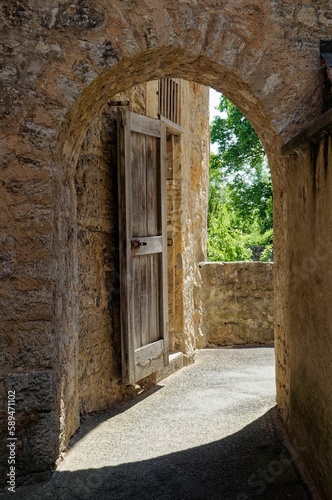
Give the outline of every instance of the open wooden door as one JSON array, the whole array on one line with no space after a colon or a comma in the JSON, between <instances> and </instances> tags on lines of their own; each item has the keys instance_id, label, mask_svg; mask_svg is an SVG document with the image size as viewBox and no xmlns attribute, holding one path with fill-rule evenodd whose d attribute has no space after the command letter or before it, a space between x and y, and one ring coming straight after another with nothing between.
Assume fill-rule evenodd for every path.
<instances>
[{"instance_id":1,"label":"open wooden door","mask_svg":"<svg viewBox=\"0 0 332 500\"><path fill-rule=\"evenodd\" d=\"M167 249L165 167L165 143L166 137L165 124L158 120L124 110L118 118L118 170L120 257L122 361L123 383L133 383L163 368L168 362L167 315L168 308L167 299Z\"/></svg>"}]
</instances>

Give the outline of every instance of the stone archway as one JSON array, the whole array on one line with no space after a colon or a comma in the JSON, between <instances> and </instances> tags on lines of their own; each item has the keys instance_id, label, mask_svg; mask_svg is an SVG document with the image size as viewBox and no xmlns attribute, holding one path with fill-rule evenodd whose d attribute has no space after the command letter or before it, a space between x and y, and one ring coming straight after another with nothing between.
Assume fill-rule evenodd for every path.
<instances>
[{"instance_id":1,"label":"stone archway","mask_svg":"<svg viewBox=\"0 0 332 500\"><path fill-rule=\"evenodd\" d=\"M193 59L190 53L177 49L171 57L172 62L170 65L170 50L149 51L133 58L126 59L104 72L86 88L70 110L59 137L62 145L59 154L59 164L63 164L63 169L59 169L59 196L57 197L60 226L71 232L71 246L67 244L68 239L59 233L60 240L66 242L63 251L64 262L59 267L58 279L62 279L72 284L66 287L61 280L58 286L59 302L70 301L74 304L77 291L75 287L76 277L70 274L77 268L77 225L75 220L76 206L76 197L74 181L77 160L81 150L81 145L89 130L90 126L104 107L115 95L147 80L169 76L186 79L191 78L202 84L211 85L225 92L224 87L248 116L254 116L256 127L265 143L268 152L273 158L274 148L278 142L264 110L255 97L251 95L246 85L241 82L231 73L226 72L221 66L212 63L208 58L200 57ZM77 424L78 413L77 384L77 366L77 330L77 308L70 306L65 309L72 313L71 319L65 317L61 311L58 331L68 332L61 345L65 363L61 359L61 363L65 367L61 377L64 389L61 398L64 404L68 405L69 411L66 420L67 429L66 433L69 438ZM71 382L71 387L76 387L73 393L68 394L68 368L75 375ZM70 219L62 218L65 213L70 214ZM72 336L68 335L72 327ZM68 197L68 189L72 193ZM72 294L67 293L72 288Z\"/></svg>"},{"instance_id":2,"label":"stone archway","mask_svg":"<svg viewBox=\"0 0 332 500\"><path fill-rule=\"evenodd\" d=\"M330 288L325 276L330 276L329 261L320 259L318 268L309 273L310 287L302 280L296 296L290 286L291 268L309 256L310 234L327 232L326 241L330 242L328 208L318 200L330 193L328 181L310 188L310 148L303 148L302 157L284 158L280 153L280 146L323 112L324 79L319 60L319 40L329 36L329 0L298 5L280 0L263 4L244 0L236 4L228 0L220 7L211 1L124 2L101 2L96 6L88 0L84 2L37 3L32 9L27 1L21 6L3 7L4 53L6 71L4 75L2 142L4 173L1 189L5 207L2 218L4 248L3 295L9 297L4 303L4 375L7 389L23 377L28 387L36 388L40 378L48 403L25 402L25 408L49 429L48 441L52 443L43 459L43 470L53 462L58 449L64 447L77 424L77 391L75 362L77 345L77 236L75 226L76 200L74 172L84 138L93 120L113 95L143 81L168 76L190 79L222 91L244 112L256 129L268 154L273 176L276 219L276 310L278 403L291 430L299 419L303 433L303 442L317 459L331 452L332 444L310 438L308 419L300 407L306 403L306 391L299 400L290 390L291 385L298 389L305 371L307 382L317 394L323 394L324 409L316 396L314 400L320 409L315 428L316 436L331 421L332 405L326 383L317 374L309 353L312 342L312 331L324 318L324 334L317 350L325 376L329 374L329 351L328 334L332 322L325 317ZM324 150L316 151L315 162L323 154L322 167L329 179L330 147L328 142ZM322 465L319 474L326 481L332 464ZM314 280L322 282L323 297L315 294ZM310 328L304 320L307 309L313 313ZM292 343L291 338L300 340L302 332L306 342ZM61 417L60 447L56 445ZM34 356L26 356L27 346L34 352ZM308 212L318 206L319 210L311 217ZM307 229L299 238L301 224ZM29 455L38 454L38 445ZM290 372L293 360L297 368ZM27 420L22 414L22 428Z\"/></svg>"}]
</instances>

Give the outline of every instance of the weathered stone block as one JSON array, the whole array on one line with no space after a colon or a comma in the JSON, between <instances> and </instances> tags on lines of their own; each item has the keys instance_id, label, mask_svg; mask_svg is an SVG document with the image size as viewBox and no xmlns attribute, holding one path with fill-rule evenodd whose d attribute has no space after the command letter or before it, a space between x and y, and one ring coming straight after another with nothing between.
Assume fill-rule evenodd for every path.
<instances>
[{"instance_id":1,"label":"weathered stone block","mask_svg":"<svg viewBox=\"0 0 332 500\"><path fill-rule=\"evenodd\" d=\"M6 380L6 387L7 391L15 391L16 412L29 411L51 411L54 407L54 388L53 375L51 371L38 371L40 372L22 373L15 373L7 375Z\"/></svg>"},{"instance_id":2,"label":"weathered stone block","mask_svg":"<svg viewBox=\"0 0 332 500\"><path fill-rule=\"evenodd\" d=\"M26 121L21 124L20 129L19 135L23 137L28 137L32 144L36 146L37 148L41 149L46 140L50 144L54 143L56 136L56 132L55 130L40 124L32 122Z\"/></svg>"},{"instance_id":3,"label":"weathered stone block","mask_svg":"<svg viewBox=\"0 0 332 500\"><path fill-rule=\"evenodd\" d=\"M15 429L16 445L15 449L16 467L16 484L20 485L23 475L26 482L27 474L39 472L50 471L55 460L57 425L55 412L37 413L32 410L28 413L20 411L21 403L21 396L16 391L15 419ZM0 399L1 403L0 414L0 485L6 485L6 475L8 472L8 461L9 453L7 437L8 437L7 420L8 416L7 409L7 391L13 389L7 378L7 387L5 390L3 381L0 380ZM24 392L28 404L34 402L26 390ZM40 379L41 384L45 383L45 376ZM16 389L20 384L15 384ZM45 479L46 475L40 478Z\"/></svg>"},{"instance_id":4,"label":"weathered stone block","mask_svg":"<svg viewBox=\"0 0 332 500\"><path fill-rule=\"evenodd\" d=\"M11 345L9 337L6 335L2 329L0 329L0 368L4 367L8 364L9 356L10 358Z\"/></svg>"},{"instance_id":5,"label":"weathered stone block","mask_svg":"<svg viewBox=\"0 0 332 500\"><path fill-rule=\"evenodd\" d=\"M15 348L13 353L12 364L13 368L20 367L26 369L34 369L49 368L53 367L55 347L55 337L52 328L52 324L46 321L44 322L30 322L26 325L17 325L16 331L11 334L15 340Z\"/></svg>"},{"instance_id":6,"label":"weathered stone block","mask_svg":"<svg viewBox=\"0 0 332 500\"><path fill-rule=\"evenodd\" d=\"M83 88L81 84L68 79L66 76L61 76L56 79L56 84L59 91L59 92L63 93L65 97L69 102L73 102L79 95L81 92Z\"/></svg>"},{"instance_id":7,"label":"weathered stone block","mask_svg":"<svg viewBox=\"0 0 332 500\"><path fill-rule=\"evenodd\" d=\"M75 5L75 1L66 5L61 5L52 9L42 10L40 14L42 25L47 28L54 28L59 30L72 29L80 30L85 29L95 29L102 26L106 19L106 15L104 11L84 4L87 2L79 2L79 5Z\"/></svg>"},{"instance_id":8,"label":"weathered stone block","mask_svg":"<svg viewBox=\"0 0 332 500\"><path fill-rule=\"evenodd\" d=\"M92 56L95 61L102 66L110 66L115 63L119 60L119 56L117 52L113 46L111 41L106 40L101 43L97 45L95 49L92 52Z\"/></svg>"},{"instance_id":9,"label":"weathered stone block","mask_svg":"<svg viewBox=\"0 0 332 500\"><path fill-rule=\"evenodd\" d=\"M7 235L0 238L0 279L12 276L15 272L17 264L17 244L14 238L11 237Z\"/></svg>"},{"instance_id":10,"label":"weathered stone block","mask_svg":"<svg viewBox=\"0 0 332 500\"><path fill-rule=\"evenodd\" d=\"M56 449L57 439L56 434L58 429L56 415L53 411L48 413L22 414L17 414L16 425L17 447L17 459L18 469L26 474L30 472L36 472L48 470L50 471L54 463L56 456Z\"/></svg>"},{"instance_id":11,"label":"weathered stone block","mask_svg":"<svg viewBox=\"0 0 332 500\"><path fill-rule=\"evenodd\" d=\"M6 292L7 297L0 294L0 309L4 312L4 317L8 320L22 321L23 320L30 321L39 320L43 320L47 321L51 319L52 315L52 289L44 287L40 290L28 290L24 289L24 291L10 290L12 291L6 290L4 286L1 292L5 295Z\"/></svg>"}]
</instances>

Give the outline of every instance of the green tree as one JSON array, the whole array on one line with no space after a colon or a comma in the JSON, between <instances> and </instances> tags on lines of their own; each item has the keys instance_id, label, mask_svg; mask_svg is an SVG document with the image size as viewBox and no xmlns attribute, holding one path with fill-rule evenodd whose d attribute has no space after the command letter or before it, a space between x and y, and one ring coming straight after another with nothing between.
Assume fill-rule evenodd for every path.
<instances>
[{"instance_id":1,"label":"green tree","mask_svg":"<svg viewBox=\"0 0 332 500\"><path fill-rule=\"evenodd\" d=\"M208 226L208 259L213 260L247 260L251 254L250 245L271 245L273 240L273 211L272 188L270 172L265 153L258 137L250 123L238 109L222 95L218 109L224 114L213 119L211 126L211 142L218 144L218 154L211 154L210 165L210 180Z\"/></svg>"}]
</instances>

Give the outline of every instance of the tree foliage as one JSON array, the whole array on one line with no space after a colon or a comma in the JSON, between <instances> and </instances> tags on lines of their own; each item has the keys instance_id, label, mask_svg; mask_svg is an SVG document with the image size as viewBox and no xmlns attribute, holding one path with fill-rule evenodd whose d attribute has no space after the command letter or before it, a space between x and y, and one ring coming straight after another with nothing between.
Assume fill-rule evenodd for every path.
<instances>
[{"instance_id":1,"label":"tree foliage","mask_svg":"<svg viewBox=\"0 0 332 500\"><path fill-rule=\"evenodd\" d=\"M265 153L258 137L250 123L238 109L222 95L218 108L223 114L214 118L211 125L211 142L218 144L218 154L211 154L210 165L210 179L208 225L208 260L250 260L251 252L250 247L256 245L271 245L273 238L273 208L271 176Z\"/></svg>"}]
</instances>

